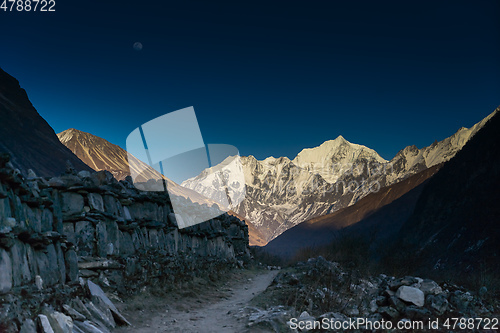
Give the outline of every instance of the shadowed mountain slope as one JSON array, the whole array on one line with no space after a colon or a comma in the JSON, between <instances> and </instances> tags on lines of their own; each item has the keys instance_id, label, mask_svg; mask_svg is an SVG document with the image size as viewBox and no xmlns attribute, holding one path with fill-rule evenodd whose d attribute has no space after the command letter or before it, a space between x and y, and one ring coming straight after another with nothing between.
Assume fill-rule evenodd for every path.
<instances>
[{"instance_id":1,"label":"shadowed mountain slope","mask_svg":"<svg viewBox=\"0 0 500 333\"><path fill-rule=\"evenodd\" d=\"M50 126L38 113L29 100L26 91L20 87L19 82L0 68L0 152L6 152L10 154L12 164L24 172L31 168L40 176L52 176L62 174L65 170L65 163L68 159L77 170L92 170L59 141L54 131Z\"/></svg>"},{"instance_id":2,"label":"shadowed mountain slope","mask_svg":"<svg viewBox=\"0 0 500 333\"><path fill-rule=\"evenodd\" d=\"M397 199L374 212L356 223L339 230L349 219L340 219L341 214L355 215L365 204L358 207L368 196L353 206L331 215L338 220L317 219L317 223L306 224L294 234L306 238L315 238L309 244L325 245L316 250L325 252L336 247L322 243L328 236L332 245L337 244L339 240L357 240L350 246L363 246L368 243L369 255L373 262L378 262L384 270L392 269L400 274L415 274L431 276L438 278L478 278L483 285L489 277L497 277L500 269L498 265L500 233L500 153L500 117L497 110L485 124L450 161L444 164L436 174ZM290 255L291 250L286 251L271 242L267 247L278 253ZM319 227L323 233L315 232L314 227ZM297 242L298 236L290 242Z\"/></svg>"},{"instance_id":3,"label":"shadowed mountain slope","mask_svg":"<svg viewBox=\"0 0 500 333\"><path fill-rule=\"evenodd\" d=\"M498 270L500 230L500 118L497 107L497 112L451 161L445 164L441 170L427 183L420 196L413 213L403 225L395 243L388 247L387 253L398 251L411 256L420 270L431 269L435 271L452 269L457 272L470 272L475 269Z\"/></svg>"}]
</instances>

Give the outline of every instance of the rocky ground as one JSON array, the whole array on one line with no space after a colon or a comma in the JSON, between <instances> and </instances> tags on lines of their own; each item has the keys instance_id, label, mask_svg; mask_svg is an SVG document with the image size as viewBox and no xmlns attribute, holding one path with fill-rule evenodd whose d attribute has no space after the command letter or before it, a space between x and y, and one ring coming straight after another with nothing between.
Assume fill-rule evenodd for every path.
<instances>
[{"instance_id":1,"label":"rocky ground","mask_svg":"<svg viewBox=\"0 0 500 333\"><path fill-rule=\"evenodd\" d=\"M41 327L44 321L54 327L61 327L61 332L91 332L146 333L169 332L198 333L267 332L344 331L332 327L364 319L365 325L347 326L349 332L496 332L495 328L487 330L484 324L473 329L451 329L444 326L448 318L468 319L475 318L500 318L500 303L497 296L485 288L473 293L458 286L410 276L397 278L384 275L365 277L351 269L345 269L338 264L318 257L287 268L267 267L227 270L218 274L195 277L170 284L146 284L132 296L109 291L105 293L88 279L82 287L90 299L74 299L62 306L64 314L46 306L38 317L38 332L52 332ZM422 322L424 329L404 330L394 329L399 322ZM324 322L326 319L332 329L308 329L316 322ZM384 323L392 324L392 329L370 329L369 324ZM34 323L27 320L23 332L35 332ZM429 322L439 319L439 328L428 329ZM496 327L492 321L489 328ZM303 329L294 329L295 324Z\"/></svg>"},{"instance_id":2,"label":"rocky ground","mask_svg":"<svg viewBox=\"0 0 500 333\"><path fill-rule=\"evenodd\" d=\"M174 332L193 333L204 332L209 333L214 332L273 332L269 328L263 327L256 330L247 326L249 302L257 295L264 291L271 283L278 272L277 270L238 270L230 273L222 279L214 282L201 279L197 279L179 286L170 291L144 289L141 294L122 303L116 305L131 322L132 326L119 328L114 332L125 333L139 332L143 333Z\"/></svg>"},{"instance_id":3,"label":"rocky ground","mask_svg":"<svg viewBox=\"0 0 500 333\"><path fill-rule=\"evenodd\" d=\"M408 276L399 278L383 275L364 277L351 270L344 269L337 263L317 257L282 270L267 290L253 299L246 309L250 327L271 329L277 332L296 332L301 330L290 330L291 318L297 318L296 323L302 322L302 327L307 328L307 324L311 325L316 321L327 320L331 327L360 318L373 323L390 322L395 328L399 321L412 323L422 322L425 329L405 330L419 332L429 331L436 332L498 332L498 325L489 325L491 329L486 329L484 320L478 331L477 323L465 329L445 327L446 320L456 318L463 321L472 318L500 318L500 303L498 297L483 287L476 293L452 284L439 284L432 280ZM395 332L400 330L381 329L373 330L361 325L353 329L352 325L348 332ZM429 322L439 319L439 328L428 329ZM337 328L327 331L342 331Z\"/></svg>"}]
</instances>

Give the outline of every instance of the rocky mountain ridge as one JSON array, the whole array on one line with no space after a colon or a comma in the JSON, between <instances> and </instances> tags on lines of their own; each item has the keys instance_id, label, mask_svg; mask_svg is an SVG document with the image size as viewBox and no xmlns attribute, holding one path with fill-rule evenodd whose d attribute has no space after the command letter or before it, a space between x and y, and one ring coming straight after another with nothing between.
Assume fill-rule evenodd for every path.
<instances>
[{"instance_id":1,"label":"rocky mountain ridge","mask_svg":"<svg viewBox=\"0 0 500 333\"><path fill-rule=\"evenodd\" d=\"M92 134L81 131L72 128L57 134L58 139L87 165L96 171L106 170L112 173L117 180L122 180L130 175L130 167L128 162L127 153L124 149Z\"/></svg>"},{"instance_id":2,"label":"rocky mountain ridge","mask_svg":"<svg viewBox=\"0 0 500 333\"><path fill-rule=\"evenodd\" d=\"M267 252L288 259L293 258L300 250L308 248L317 248L322 246L326 246L339 238L343 228L355 225L359 222L368 218L385 207L393 203L403 196L410 196L409 200L405 200L403 207L410 209L414 206L420 192L422 184L424 183L436 173L442 165L439 165L426 169L399 182L382 188L379 192L369 194L361 199L355 204L338 210L332 213L312 218L301 223L287 230L267 244L263 249ZM356 229L360 237L365 237L368 232L361 227ZM388 238L392 235L386 230L384 233ZM397 232L398 228L393 225L392 231ZM403 211L398 211L399 215L403 215ZM415 191L414 195L409 194Z\"/></svg>"},{"instance_id":3,"label":"rocky mountain ridge","mask_svg":"<svg viewBox=\"0 0 500 333\"><path fill-rule=\"evenodd\" d=\"M390 162L396 170L400 169L407 171L402 174L394 173L387 178L387 184L393 184L404 178L423 170L447 161L454 157L471 138L498 112L498 108L490 114L470 128L463 127L451 136L438 142L436 141L430 146L419 149L415 146L409 146L398 152L394 158Z\"/></svg>"},{"instance_id":4,"label":"rocky mountain ridge","mask_svg":"<svg viewBox=\"0 0 500 333\"><path fill-rule=\"evenodd\" d=\"M495 288L498 278L498 242L500 235L498 226L500 191L500 117L498 108L493 114L450 161L427 169L400 182L384 188L378 193L367 196L354 205L334 213L306 221L288 230L264 247L272 253L286 257L295 255L302 248L302 255L333 255L342 251L344 245L350 252L354 249L362 249L361 257L385 271L391 269L407 274L413 274L465 281L479 281ZM414 183L407 187L409 181ZM394 200L386 200L392 196Z\"/></svg>"},{"instance_id":5,"label":"rocky mountain ridge","mask_svg":"<svg viewBox=\"0 0 500 333\"><path fill-rule=\"evenodd\" d=\"M327 141L318 147L305 149L292 160L285 157L276 158L272 157L260 161L251 156L240 158L245 178L246 198L233 210L241 216L245 216L248 222L258 228L268 242L290 228L308 219L331 213L354 204L367 195L384 187L398 182L426 169L451 159L480 128L494 115L495 111L469 129L461 128L451 136L430 146L419 149L415 146L410 146L403 149L390 161L386 161L373 150L364 146L351 143L340 136L334 140ZM208 196L212 183L210 179L203 179L203 174L187 182L182 185Z\"/></svg>"}]
</instances>

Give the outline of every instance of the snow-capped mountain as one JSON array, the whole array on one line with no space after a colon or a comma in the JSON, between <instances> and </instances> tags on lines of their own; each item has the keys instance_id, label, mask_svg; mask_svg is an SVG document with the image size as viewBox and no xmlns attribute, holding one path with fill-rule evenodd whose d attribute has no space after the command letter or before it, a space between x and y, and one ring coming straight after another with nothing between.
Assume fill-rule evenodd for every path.
<instances>
[{"instance_id":1,"label":"snow-capped mountain","mask_svg":"<svg viewBox=\"0 0 500 333\"><path fill-rule=\"evenodd\" d=\"M361 145L350 143L341 136L333 140L327 141L317 147L303 150L291 161L296 165L312 173L317 173L321 175L323 179L329 183L335 183L339 178L343 174L354 164L358 164L363 161L370 162L374 162L382 164L388 162L381 157L374 150Z\"/></svg>"},{"instance_id":2,"label":"snow-capped mountain","mask_svg":"<svg viewBox=\"0 0 500 333\"><path fill-rule=\"evenodd\" d=\"M316 148L303 150L293 161L285 157L276 158L270 157L260 162L252 156L241 157L241 163L243 171L246 189L245 199L234 210L240 215L244 216L259 229L268 241L279 235L284 231L310 217L325 214L348 205L355 193L347 189L348 182L336 186L338 180L358 180L369 177L364 170L355 175L348 175L351 165L367 165L387 163L375 151L364 146L352 144L340 136L336 139L329 141ZM213 179L209 177L204 178L203 173L196 178L183 182L182 185L209 197L212 191Z\"/></svg>"},{"instance_id":3,"label":"snow-capped mountain","mask_svg":"<svg viewBox=\"0 0 500 333\"><path fill-rule=\"evenodd\" d=\"M289 228L310 218L330 213L352 205L365 196L386 186L394 184L425 169L445 162L452 158L494 113L493 113L469 129L461 128L453 135L439 142L434 142L431 146L420 149L414 146L405 147L390 161L386 161L370 148L349 142L341 136L333 140L327 141L318 147L304 149L292 160L285 157L270 157L260 161L251 156L240 158L245 180L246 192L245 199L233 210L238 214L246 217L249 222L256 226L268 242ZM194 190L209 197L214 179L199 174L195 182L188 180L181 185Z\"/></svg>"},{"instance_id":4,"label":"snow-capped mountain","mask_svg":"<svg viewBox=\"0 0 500 333\"><path fill-rule=\"evenodd\" d=\"M241 162L239 156L229 156L221 163L213 167L205 169L201 174L193 178L188 179L181 184L183 186L202 194L206 197L230 209L234 209L243 199L245 195L245 179L243 175Z\"/></svg>"},{"instance_id":5,"label":"snow-capped mountain","mask_svg":"<svg viewBox=\"0 0 500 333\"><path fill-rule=\"evenodd\" d=\"M394 158L390 162L393 167L395 172L389 174L387 178L387 185L393 184L411 175L433 166L450 160L468 142L471 137L481 129L488 120L492 118L497 111L495 111L470 128L463 127L451 136L439 142L435 141L432 145L419 149L415 146L409 146L398 152Z\"/></svg>"}]
</instances>

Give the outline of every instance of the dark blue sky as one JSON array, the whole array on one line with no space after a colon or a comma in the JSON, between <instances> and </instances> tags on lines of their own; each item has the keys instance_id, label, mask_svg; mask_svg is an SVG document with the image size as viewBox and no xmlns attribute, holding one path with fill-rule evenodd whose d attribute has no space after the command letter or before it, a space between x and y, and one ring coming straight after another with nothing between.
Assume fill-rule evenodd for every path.
<instances>
[{"instance_id":1,"label":"dark blue sky","mask_svg":"<svg viewBox=\"0 0 500 333\"><path fill-rule=\"evenodd\" d=\"M425 146L449 136L462 126L469 127L493 111L500 103L500 1L313 1L222 2L200 1L56 1L56 13L12 13L0 11L0 67L19 79L39 113L59 132L72 127L95 134L123 147L128 134L139 125L163 114L194 105L205 142L233 144L239 148L242 155L252 154L261 159L271 155L293 157L303 148L316 146L341 134L351 142L368 145L388 160L407 145ZM140 52L133 49L134 42L142 42L143 48Z\"/></svg>"}]
</instances>

